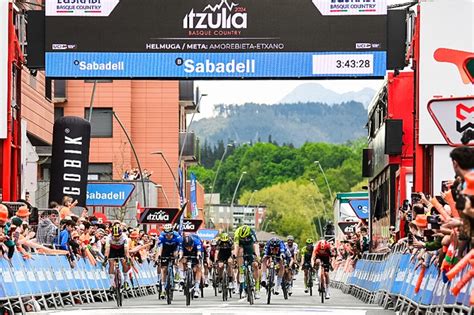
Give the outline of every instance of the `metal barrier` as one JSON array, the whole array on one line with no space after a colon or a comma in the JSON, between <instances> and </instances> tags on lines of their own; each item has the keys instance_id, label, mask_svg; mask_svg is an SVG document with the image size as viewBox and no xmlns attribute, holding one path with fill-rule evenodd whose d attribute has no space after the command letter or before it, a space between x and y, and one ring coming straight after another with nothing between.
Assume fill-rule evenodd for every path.
<instances>
[{"instance_id":1,"label":"metal barrier","mask_svg":"<svg viewBox=\"0 0 474 315\"><path fill-rule=\"evenodd\" d=\"M88 260L80 259L72 269L66 257L57 255L33 254L31 259L25 260L19 254L15 253L11 261L0 258L0 310L12 313L20 312L26 314L27 305L33 307L38 304L42 309L47 310L72 305L97 302L106 302L115 297L109 293L110 283L108 268L103 268L99 264L95 266L91 265ZM130 290L126 291L127 297L149 294L157 294L157 282L158 276L156 268L150 263L144 262L143 264L134 266L137 270L132 277L136 280Z\"/></svg>"},{"instance_id":2,"label":"metal barrier","mask_svg":"<svg viewBox=\"0 0 474 315\"><path fill-rule=\"evenodd\" d=\"M406 247L397 247L389 254L364 254L362 258L357 261L352 272L345 271L342 263L331 275L331 286L340 289L345 293L349 293L367 303L382 305L385 309L392 308L402 314L474 314L473 308L469 300L474 288L474 279L465 285L456 297L450 291L452 285L457 283L465 274L469 273L472 267L469 263L452 281L448 282L443 281L443 277L435 265L415 268L418 264L416 257L404 252Z\"/></svg>"}]
</instances>

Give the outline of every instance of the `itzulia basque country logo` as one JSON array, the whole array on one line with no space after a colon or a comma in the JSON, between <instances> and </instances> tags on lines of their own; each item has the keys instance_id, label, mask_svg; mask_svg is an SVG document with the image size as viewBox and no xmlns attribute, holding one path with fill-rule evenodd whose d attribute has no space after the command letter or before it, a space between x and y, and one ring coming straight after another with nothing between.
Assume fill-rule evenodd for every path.
<instances>
[{"instance_id":1,"label":"itzulia basque country logo","mask_svg":"<svg viewBox=\"0 0 474 315\"><path fill-rule=\"evenodd\" d=\"M228 0L221 0L220 4L213 5L209 4L200 12L192 8L185 16L182 23L183 29L188 30L188 36L216 36L231 35L233 36L241 34L240 29L247 29L247 8L240 6L236 3L232 2L229 3Z\"/></svg>"}]
</instances>

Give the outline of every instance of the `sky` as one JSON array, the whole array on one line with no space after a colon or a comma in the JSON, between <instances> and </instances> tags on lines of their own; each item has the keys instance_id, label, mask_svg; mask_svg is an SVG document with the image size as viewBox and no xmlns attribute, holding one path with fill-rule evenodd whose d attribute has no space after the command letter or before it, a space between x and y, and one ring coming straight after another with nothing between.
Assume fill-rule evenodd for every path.
<instances>
[{"instance_id":1,"label":"sky","mask_svg":"<svg viewBox=\"0 0 474 315\"><path fill-rule=\"evenodd\" d=\"M200 113L196 114L194 118L196 120L207 117L213 116L213 109L215 104L243 104L247 102L273 104L278 102L300 84L311 82L315 82L320 84L327 88L339 93L354 91L358 91L367 87L378 90L384 80L311 80L309 81L301 80L213 80L211 81L196 81L195 85L200 87L200 93L208 95L201 99ZM387 4L390 5L410 2L406 0L387 0Z\"/></svg>"},{"instance_id":2,"label":"sky","mask_svg":"<svg viewBox=\"0 0 474 315\"><path fill-rule=\"evenodd\" d=\"M277 103L297 86L302 84L314 82L322 85L327 88L339 93L343 93L351 91L358 91L367 87L377 90L381 85L384 80L214 80L210 81L196 81L194 86L198 86L201 94L208 94L201 98L200 113L196 114L194 119L197 120L213 116L213 109L215 104L242 104L249 102L268 104L273 104Z\"/></svg>"}]
</instances>

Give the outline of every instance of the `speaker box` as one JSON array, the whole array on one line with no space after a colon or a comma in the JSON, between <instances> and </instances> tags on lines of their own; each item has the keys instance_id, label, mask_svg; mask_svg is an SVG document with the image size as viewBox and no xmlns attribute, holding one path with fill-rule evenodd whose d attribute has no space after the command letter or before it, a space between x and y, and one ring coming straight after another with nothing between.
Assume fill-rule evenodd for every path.
<instances>
[{"instance_id":1,"label":"speaker box","mask_svg":"<svg viewBox=\"0 0 474 315\"><path fill-rule=\"evenodd\" d=\"M373 149L363 149L362 164L362 177L372 177L373 175Z\"/></svg>"},{"instance_id":2,"label":"speaker box","mask_svg":"<svg viewBox=\"0 0 474 315\"><path fill-rule=\"evenodd\" d=\"M403 129L403 121L399 119L387 119L385 122L385 148L384 153L390 155L400 155L402 152L402 147L403 141L402 143Z\"/></svg>"},{"instance_id":3,"label":"speaker box","mask_svg":"<svg viewBox=\"0 0 474 315\"><path fill-rule=\"evenodd\" d=\"M32 11L27 11L27 44L26 48L27 56L27 66L30 70L35 69L41 70L45 68L45 10L34 10Z\"/></svg>"}]
</instances>

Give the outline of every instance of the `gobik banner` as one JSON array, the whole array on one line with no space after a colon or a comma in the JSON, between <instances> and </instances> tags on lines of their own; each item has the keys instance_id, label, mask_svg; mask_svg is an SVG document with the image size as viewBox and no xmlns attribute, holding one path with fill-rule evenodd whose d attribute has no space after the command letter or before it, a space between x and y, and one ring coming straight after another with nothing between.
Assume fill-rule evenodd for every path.
<instances>
[{"instance_id":1,"label":"gobik banner","mask_svg":"<svg viewBox=\"0 0 474 315\"><path fill-rule=\"evenodd\" d=\"M139 224L164 224L173 222L175 218L179 211L179 208L146 208L142 210L139 220Z\"/></svg>"},{"instance_id":2,"label":"gobik banner","mask_svg":"<svg viewBox=\"0 0 474 315\"><path fill-rule=\"evenodd\" d=\"M89 122L82 118L78 117L63 117L55 121L53 132L53 139L51 169L51 175L49 197L49 202L55 201L60 203L65 195L69 196L78 201L78 206L85 207L86 205L89 156L91 126Z\"/></svg>"},{"instance_id":3,"label":"gobik banner","mask_svg":"<svg viewBox=\"0 0 474 315\"><path fill-rule=\"evenodd\" d=\"M46 0L46 75L50 77L99 78L270 78L335 77L384 77L386 69L387 45L387 0L348 0L342 1L320 0L153 0L88 0L78 1Z\"/></svg>"}]
</instances>

